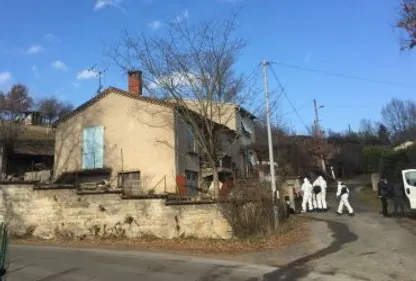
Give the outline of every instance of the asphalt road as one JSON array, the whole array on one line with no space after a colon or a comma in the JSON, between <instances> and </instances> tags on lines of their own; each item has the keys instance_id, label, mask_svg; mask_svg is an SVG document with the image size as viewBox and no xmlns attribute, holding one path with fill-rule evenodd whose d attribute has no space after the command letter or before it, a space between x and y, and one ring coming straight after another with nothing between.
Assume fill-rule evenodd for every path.
<instances>
[{"instance_id":1,"label":"asphalt road","mask_svg":"<svg viewBox=\"0 0 416 281\"><path fill-rule=\"evenodd\" d=\"M397 280L416 281L414 266L416 258L416 222L408 219L385 218L361 204L357 192L352 192L350 201L356 213L355 217L335 215L335 208L338 203L332 190L328 197L331 212L322 214L306 214L312 218L310 241L277 251L247 254L231 261L225 261L158 253L123 251L72 249L28 246L11 246L10 253L9 281L24 280L36 281L103 280L122 281L137 280L192 281L236 280L253 281L257 280L272 281L307 281L311 280L328 281L393 281Z\"/></svg>"},{"instance_id":2,"label":"asphalt road","mask_svg":"<svg viewBox=\"0 0 416 281\"><path fill-rule=\"evenodd\" d=\"M94 281L100 280L105 281L138 281L152 280L175 281L198 280L203 281L226 280L263 280L263 276L277 270L275 267L252 265L234 262L173 255L157 253L125 251L71 249L48 247L12 245L10 249L10 263L7 281L85 281L89 280Z\"/></svg>"}]
</instances>

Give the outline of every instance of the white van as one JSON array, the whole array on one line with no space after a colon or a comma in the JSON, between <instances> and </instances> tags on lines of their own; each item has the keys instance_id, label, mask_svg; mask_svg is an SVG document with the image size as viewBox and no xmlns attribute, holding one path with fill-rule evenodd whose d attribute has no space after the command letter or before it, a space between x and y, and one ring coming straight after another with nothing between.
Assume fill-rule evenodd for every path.
<instances>
[{"instance_id":1,"label":"white van","mask_svg":"<svg viewBox=\"0 0 416 281\"><path fill-rule=\"evenodd\" d=\"M405 170L402 170L402 174L404 185L405 193L409 201L410 209L412 210L416 210L416 169L409 169Z\"/></svg>"}]
</instances>

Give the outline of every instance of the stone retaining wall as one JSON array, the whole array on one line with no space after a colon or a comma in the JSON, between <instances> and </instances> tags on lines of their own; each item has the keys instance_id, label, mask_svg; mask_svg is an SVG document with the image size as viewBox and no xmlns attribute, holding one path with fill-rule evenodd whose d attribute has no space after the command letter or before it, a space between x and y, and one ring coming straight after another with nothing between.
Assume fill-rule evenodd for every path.
<instances>
[{"instance_id":1,"label":"stone retaining wall","mask_svg":"<svg viewBox=\"0 0 416 281\"><path fill-rule=\"evenodd\" d=\"M62 237L70 238L119 237L136 238L144 236L151 236L170 239L180 237L210 238L217 239L229 239L232 235L231 227L222 215L216 204L198 205L165 205L165 199L159 199L123 200L119 194L108 194L78 195L75 189L59 189L39 190L33 189L33 185L25 184L18 185L0 185L0 217L9 223L11 233L18 236L32 236L44 239L50 239Z\"/></svg>"}]
</instances>

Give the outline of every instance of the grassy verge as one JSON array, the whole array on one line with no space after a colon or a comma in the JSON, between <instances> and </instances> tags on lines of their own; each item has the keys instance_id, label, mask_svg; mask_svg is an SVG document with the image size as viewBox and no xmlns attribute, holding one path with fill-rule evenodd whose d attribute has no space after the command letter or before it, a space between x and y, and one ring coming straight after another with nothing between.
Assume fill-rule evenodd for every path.
<instances>
[{"instance_id":1,"label":"grassy verge","mask_svg":"<svg viewBox=\"0 0 416 281\"><path fill-rule=\"evenodd\" d=\"M51 240L27 239L16 239L12 240L12 244L39 245L59 246L81 248L101 248L127 250L144 250L170 252L196 253L241 253L274 250L278 249L283 246L286 246L304 241L306 236L308 219L301 216L292 216L284 225L280 234L265 238L255 238L244 240L238 239L226 240L204 239L185 238L177 239L160 239L152 237L145 237L140 239L96 240Z\"/></svg>"}]
</instances>

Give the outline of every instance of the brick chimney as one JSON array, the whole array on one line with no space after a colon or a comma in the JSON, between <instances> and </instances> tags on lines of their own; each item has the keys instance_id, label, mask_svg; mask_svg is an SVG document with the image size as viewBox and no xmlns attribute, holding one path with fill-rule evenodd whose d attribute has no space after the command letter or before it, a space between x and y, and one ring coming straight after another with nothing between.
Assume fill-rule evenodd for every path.
<instances>
[{"instance_id":1,"label":"brick chimney","mask_svg":"<svg viewBox=\"0 0 416 281\"><path fill-rule=\"evenodd\" d=\"M129 93L133 95L137 95L141 96L142 94L142 72L138 70L133 70L128 72L128 89Z\"/></svg>"}]
</instances>

